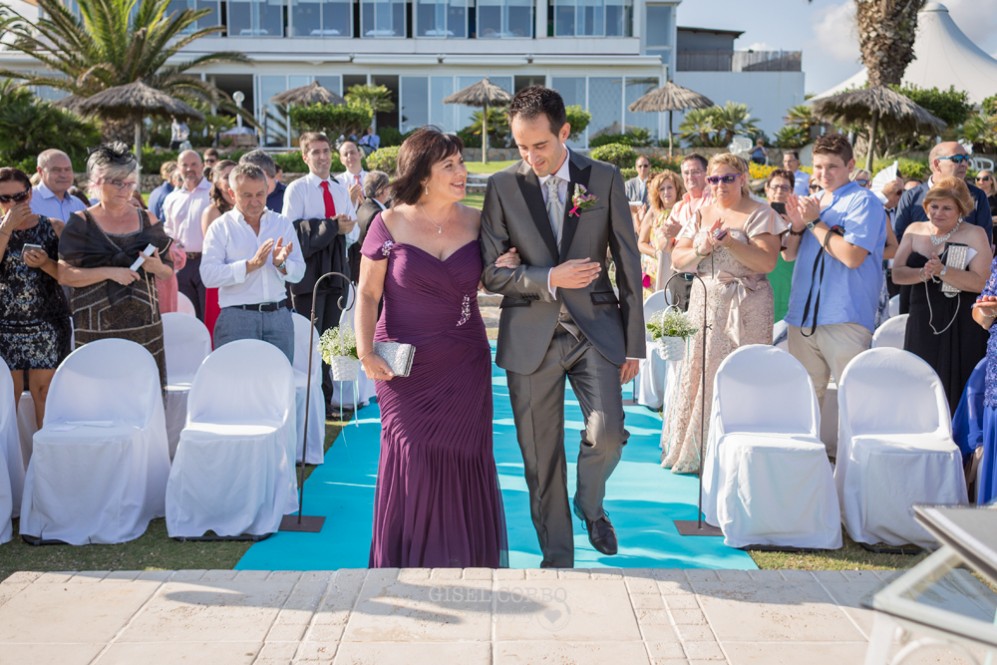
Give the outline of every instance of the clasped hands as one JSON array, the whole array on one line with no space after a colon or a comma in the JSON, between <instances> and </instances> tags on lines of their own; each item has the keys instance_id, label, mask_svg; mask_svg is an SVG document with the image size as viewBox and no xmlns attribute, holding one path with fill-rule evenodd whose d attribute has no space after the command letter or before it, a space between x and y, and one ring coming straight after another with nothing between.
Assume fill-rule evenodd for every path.
<instances>
[{"instance_id":1,"label":"clasped hands","mask_svg":"<svg viewBox=\"0 0 997 665\"><path fill-rule=\"evenodd\" d=\"M290 242L285 245L282 237L278 237L276 242L272 239L266 240L257 250L254 256L247 261L247 271L249 272L261 268L266 264L269 259L276 268L285 262L293 249L293 242Z\"/></svg>"},{"instance_id":2,"label":"clasped hands","mask_svg":"<svg viewBox=\"0 0 997 665\"><path fill-rule=\"evenodd\" d=\"M327 220L331 223L336 223L338 226L337 233L340 235L345 235L351 232L357 223L357 221L344 214L339 214Z\"/></svg>"},{"instance_id":3,"label":"clasped hands","mask_svg":"<svg viewBox=\"0 0 997 665\"><path fill-rule=\"evenodd\" d=\"M798 196L794 194L789 194L786 203L786 212L785 216L790 222L793 231L799 234L806 228L809 223L818 221L820 217L820 203L818 199L808 196Z\"/></svg>"},{"instance_id":4,"label":"clasped hands","mask_svg":"<svg viewBox=\"0 0 997 665\"><path fill-rule=\"evenodd\" d=\"M938 255L933 253L931 257L921 269L920 272L921 280L924 281L933 280L940 277L941 272L945 266L944 265Z\"/></svg>"}]
</instances>

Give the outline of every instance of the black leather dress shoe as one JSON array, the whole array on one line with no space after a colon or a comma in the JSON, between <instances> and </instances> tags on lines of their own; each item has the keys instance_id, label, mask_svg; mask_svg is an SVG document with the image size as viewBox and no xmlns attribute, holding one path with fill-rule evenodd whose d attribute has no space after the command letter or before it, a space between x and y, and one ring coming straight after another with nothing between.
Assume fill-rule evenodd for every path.
<instances>
[{"instance_id":1,"label":"black leather dress shoe","mask_svg":"<svg viewBox=\"0 0 997 665\"><path fill-rule=\"evenodd\" d=\"M618 543L614 527L606 515L594 521L587 520L577 504L573 504L573 510L576 516L584 522L589 535L590 542L595 549L601 553L608 555L614 555L618 553Z\"/></svg>"}]
</instances>

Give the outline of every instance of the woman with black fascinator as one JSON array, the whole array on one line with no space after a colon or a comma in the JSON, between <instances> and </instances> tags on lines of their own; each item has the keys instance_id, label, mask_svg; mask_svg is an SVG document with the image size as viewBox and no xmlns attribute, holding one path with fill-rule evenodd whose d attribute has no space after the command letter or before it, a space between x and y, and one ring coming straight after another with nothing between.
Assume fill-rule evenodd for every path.
<instances>
[{"instance_id":1,"label":"woman with black fascinator","mask_svg":"<svg viewBox=\"0 0 997 665\"><path fill-rule=\"evenodd\" d=\"M125 338L141 344L155 357L163 386L166 380L162 327L155 278L167 278L174 273L168 251L171 241L155 218L134 204L133 194L139 183L138 162L124 143L115 142L98 147L88 158L87 167L91 192L100 202L81 212L70 216L60 240L59 282L72 288L70 304L73 315L77 346L102 338Z\"/></svg>"}]
</instances>

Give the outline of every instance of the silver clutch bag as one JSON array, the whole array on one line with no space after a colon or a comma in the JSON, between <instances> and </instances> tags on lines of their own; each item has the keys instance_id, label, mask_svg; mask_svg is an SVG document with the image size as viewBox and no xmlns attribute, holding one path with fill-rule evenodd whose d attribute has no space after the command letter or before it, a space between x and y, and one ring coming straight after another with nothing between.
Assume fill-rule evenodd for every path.
<instances>
[{"instance_id":1,"label":"silver clutch bag","mask_svg":"<svg viewBox=\"0 0 997 665\"><path fill-rule=\"evenodd\" d=\"M415 347L409 344L394 342L374 342L374 352L384 360L391 369L394 375L400 377L405 377L409 376L414 359Z\"/></svg>"}]
</instances>

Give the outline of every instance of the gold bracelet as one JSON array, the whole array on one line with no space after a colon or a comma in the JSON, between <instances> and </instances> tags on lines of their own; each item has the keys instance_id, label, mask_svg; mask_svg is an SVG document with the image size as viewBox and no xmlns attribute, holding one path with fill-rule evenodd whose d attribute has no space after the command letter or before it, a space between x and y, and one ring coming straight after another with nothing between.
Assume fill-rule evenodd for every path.
<instances>
[{"instance_id":1,"label":"gold bracelet","mask_svg":"<svg viewBox=\"0 0 997 665\"><path fill-rule=\"evenodd\" d=\"M362 362L365 358L373 354L375 352L372 350L365 353L358 358L358 362Z\"/></svg>"}]
</instances>

